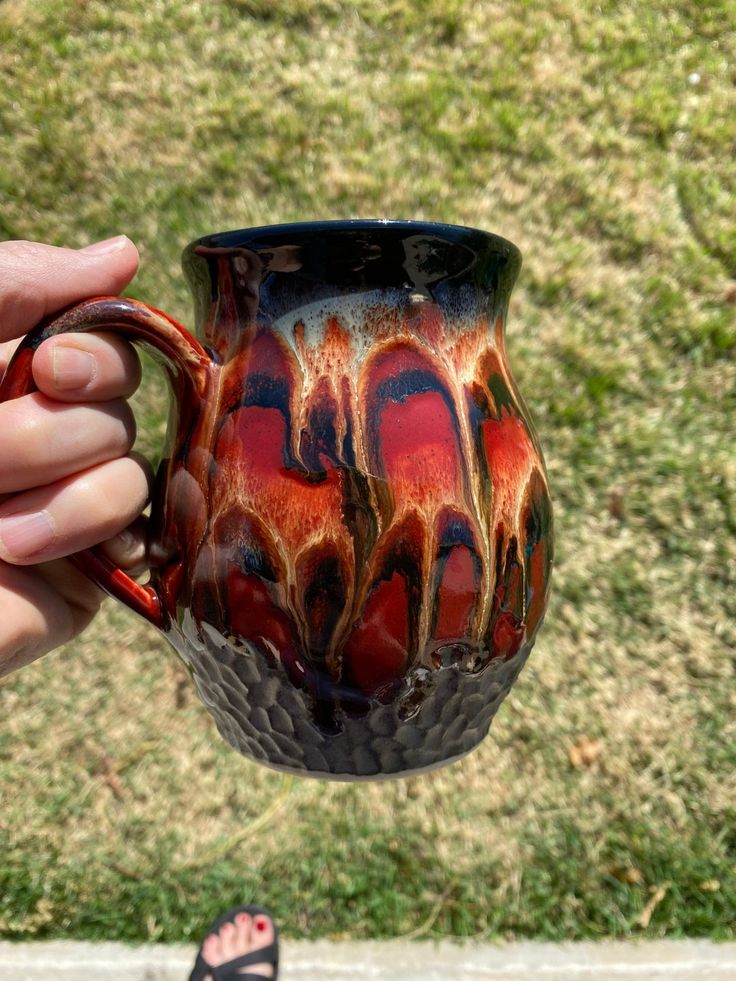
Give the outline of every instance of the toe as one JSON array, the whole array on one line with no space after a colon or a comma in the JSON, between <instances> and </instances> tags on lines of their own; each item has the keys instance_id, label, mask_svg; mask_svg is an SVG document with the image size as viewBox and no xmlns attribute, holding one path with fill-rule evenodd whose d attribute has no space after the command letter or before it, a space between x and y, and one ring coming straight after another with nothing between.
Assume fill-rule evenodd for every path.
<instances>
[{"instance_id":1,"label":"toe","mask_svg":"<svg viewBox=\"0 0 736 981\"><path fill-rule=\"evenodd\" d=\"M256 950L267 947L274 942L275 936L275 929L270 917L258 913L254 918L253 922L252 941L252 949ZM262 975L265 978L273 978L274 970L272 963L264 962L253 966L252 970L254 974Z\"/></svg>"},{"instance_id":2,"label":"toe","mask_svg":"<svg viewBox=\"0 0 736 981\"><path fill-rule=\"evenodd\" d=\"M251 924L252 918L249 913L241 912L236 915L235 920L236 927L247 930Z\"/></svg>"},{"instance_id":3,"label":"toe","mask_svg":"<svg viewBox=\"0 0 736 981\"><path fill-rule=\"evenodd\" d=\"M232 959L241 952L238 944L239 934L239 930L233 923L227 922L220 928L220 937L223 955L226 960Z\"/></svg>"},{"instance_id":4,"label":"toe","mask_svg":"<svg viewBox=\"0 0 736 981\"><path fill-rule=\"evenodd\" d=\"M241 913L236 916L235 921L238 939L238 944L240 949L250 950L252 930L252 917L246 913Z\"/></svg>"},{"instance_id":5,"label":"toe","mask_svg":"<svg viewBox=\"0 0 736 981\"><path fill-rule=\"evenodd\" d=\"M259 913L253 920L254 932L253 940L255 948L267 946L273 942L275 935L275 931L273 923L269 917Z\"/></svg>"},{"instance_id":6,"label":"toe","mask_svg":"<svg viewBox=\"0 0 736 981\"><path fill-rule=\"evenodd\" d=\"M243 940L244 950L255 952L269 946L275 940L275 928L269 916L258 914L243 923ZM254 963L240 973L250 973L264 978L264 981L273 977L274 973L273 964L265 960L262 962Z\"/></svg>"},{"instance_id":7,"label":"toe","mask_svg":"<svg viewBox=\"0 0 736 981\"><path fill-rule=\"evenodd\" d=\"M206 963L211 966L218 966L222 961L222 955L221 942L219 936L215 934L206 937L202 945L202 954Z\"/></svg>"}]
</instances>

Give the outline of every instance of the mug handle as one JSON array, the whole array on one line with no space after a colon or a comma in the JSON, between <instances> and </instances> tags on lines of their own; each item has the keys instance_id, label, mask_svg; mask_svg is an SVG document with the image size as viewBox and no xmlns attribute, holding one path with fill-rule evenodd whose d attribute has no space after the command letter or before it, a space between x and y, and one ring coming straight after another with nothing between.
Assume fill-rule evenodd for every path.
<instances>
[{"instance_id":1,"label":"mug handle","mask_svg":"<svg viewBox=\"0 0 736 981\"><path fill-rule=\"evenodd\" d=\"M32 374L32 361L35 351L43 341L59 334L101 330L120 334L129 340L151 345L167 364L176 397L180 405L195 404L204 397L211 360L209 354L187 330L165 313L133 299L121 297L96 297L71 306L58 315L45 320L27 334L15 352L0 383L0 403L37 391ZM165 628L166 618L160 598L151 585L142 586L120 569L98 548L91 548L69 556L69 560L97 586L132 609L160 629Z\"/></svg>"}]
</instances>

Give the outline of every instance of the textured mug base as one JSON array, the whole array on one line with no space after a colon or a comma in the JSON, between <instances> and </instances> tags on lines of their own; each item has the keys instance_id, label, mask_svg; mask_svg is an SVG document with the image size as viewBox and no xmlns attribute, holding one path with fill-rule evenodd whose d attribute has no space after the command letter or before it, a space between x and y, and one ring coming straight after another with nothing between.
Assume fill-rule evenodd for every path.
<instances>
[{"instance_id":1,"label":"textured mug base","mask_svg":"<svg viewBox=\"0 0 736 981\"><path fill-rule=\"evenodd\" d=\"M406 769L396 772L357 775L350 773L335 773L327 771L315 771L276 763L258 758L257 762L269 769L280 773L304 778L346 783L373 782L384 782L409 778L426 774L453 764L461 760L471 753L482 741L482 736L478 743L458 755L442 759L430 764L413 769Z\"/></svg>"},{"instance_id":2,"label":"textured mug base","mask_svg":"<svg viewBox=\"0 0 736 981\"><path fill-rule=\"evenodd\" d=\"M467 754L482 741L497 710L519 674L532 646L527 644L510 660L495 659L478 672L464 672L454 665L434 670L418 668L406 680L405 688L386 705L374 700L356 716L338 707L332 716L329 732L315 724L314 699L308 691L296 688L287 678L282 667L245 646L238 650L213 628L205 627L205 637L195 646L190 635L178 648L193 672L197 689L224 740L245 756L276 770L299 775L346 781L373 780L409 776L447 765Z\"/></svg>"}]
</instances>

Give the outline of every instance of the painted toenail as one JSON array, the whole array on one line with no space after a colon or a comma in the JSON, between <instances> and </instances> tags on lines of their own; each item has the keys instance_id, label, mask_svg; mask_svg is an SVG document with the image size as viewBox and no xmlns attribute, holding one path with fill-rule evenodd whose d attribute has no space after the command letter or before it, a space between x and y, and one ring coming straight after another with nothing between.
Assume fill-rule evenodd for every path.
<instances>
[{"instance_id":1,"label":"painted toenail","mask_svg":"<svg viewBox=\"0 0 736 981\"><path fill-rule=\"evenodd\" d=\"M266 922L260 919L255 921L256 929L260 932L266 931Z\"/></svg>"}]
</instances>

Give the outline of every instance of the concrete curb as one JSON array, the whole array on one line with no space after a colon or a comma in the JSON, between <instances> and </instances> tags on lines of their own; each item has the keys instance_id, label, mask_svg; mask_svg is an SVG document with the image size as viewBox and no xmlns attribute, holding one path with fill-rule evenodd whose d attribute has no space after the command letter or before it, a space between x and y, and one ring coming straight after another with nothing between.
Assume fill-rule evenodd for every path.
<instances>
[{"instance_id":1,"label":"concrete curb","mask_svg":"<svg viewBox=\"0 0 736 981\"><path fill-rule=\"evenodd\" d=\"M736 978L736 943L720 945L701 940L557 945L527 942L504 945L406 942L359 942L353 943L299 942L282 940L282 966L279 981L453 981L532 981L645 981L668 978L677 981L730 981ZM193 962L195 948L186 946L151 945L134 948L116 943L95 944L70 942L0 943L0 981L186 981Z\"/></svg>"}]
</instances>

